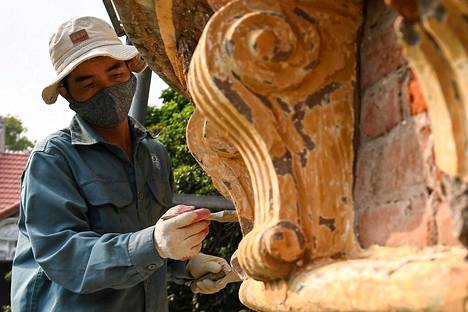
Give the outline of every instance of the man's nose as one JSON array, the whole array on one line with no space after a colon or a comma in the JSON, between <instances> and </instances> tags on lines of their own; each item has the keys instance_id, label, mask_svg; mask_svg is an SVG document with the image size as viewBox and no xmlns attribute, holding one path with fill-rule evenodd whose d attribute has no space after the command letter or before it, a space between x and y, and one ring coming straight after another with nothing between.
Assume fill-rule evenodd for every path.
<instances>
[{"instance_id":1,"label":"man's nose","mask_svg":"<svg viewBox=\"0 0 468 312\"><path fill-rule=\"evenodd\" d=\"M104 89L113 85L115 82L107 76L100 76L97 81L98 83L99 89Z\"/></svg>"}]
</instances>

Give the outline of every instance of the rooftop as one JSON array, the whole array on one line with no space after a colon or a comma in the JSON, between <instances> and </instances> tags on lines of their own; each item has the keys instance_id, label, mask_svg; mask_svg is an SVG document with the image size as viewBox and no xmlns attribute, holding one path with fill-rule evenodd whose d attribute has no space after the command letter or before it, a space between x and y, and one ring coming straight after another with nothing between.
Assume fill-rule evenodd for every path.
<instances>
[{"instance_id":1,"label":"rooftop","mask_svg":"<svg viewBox=\"0 0 468 312\"><path fill-rule=\"evenodd\" d=\"M20 181L21 175L26 165L30 153L5 152L0 154L0 220L17 212L19 206L20 186Z\"/></svg>"}]
</instances>

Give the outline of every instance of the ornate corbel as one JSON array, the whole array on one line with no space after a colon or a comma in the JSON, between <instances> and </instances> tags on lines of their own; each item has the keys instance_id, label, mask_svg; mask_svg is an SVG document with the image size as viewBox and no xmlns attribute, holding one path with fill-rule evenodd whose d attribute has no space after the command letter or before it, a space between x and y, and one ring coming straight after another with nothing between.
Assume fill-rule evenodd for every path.
<instances>
[{"instance_id":1,"label":"ornate corbel","mask_svg":"<svg viewBox=\"0 0 468 312\"><path fill-rule=\"evenodd\" d=\"M428 113L431 120L431 129L434 141L435 159L439 168L448 175L444 180L454 218L454 231L461 243L468 247L468 94L468 2L459 0L402 1L398 0L385 0L388 4L393 6L402 15L396 25L396 30L407 59L421 86L428 108Z\"/></svg>"},{"instance_id":2,"label":"ornate corbel","mask_svg":"<svg viewBox=\"0 0 468 312\"><path fill-rule=\"evenodd\" d=\"M239 244L238 257L240 265L249 276L264 281L286 278L293 269L312 259L347 254L356 249L353 227L352 185L355 75L356 69L356 37L361 18L361 3L357 1L233 1L218 11L207 24L193 57L188 77L189 90L197 107L210 124L231 144L238 150L248 170L252 184L254 203L254 227Z\"/></svg>"},{"instance_id":3,"label":"ornate corbel","mask_svg":"<svg viewBox=\"0 0 468 312\"><path fill-rule=\"evenodd\" d=\"M242 232L244 236L253 229L253 198L251 180L240 154L235 147L224 138L217 128L213 127L207 119L196 109L190 118L187 128L187 143L190 150L197 161L212 179L214 185L219 192L224 196L232 200L237 211Z\"/></svg>"},{"instance_id":4,"label":"ornate corbel","mask_svg":"<svg viewBox=\"0 0 468 312\"><path fill-rule=\"evenodd\" d=\"M170 0L112 0L115 6L126 33L131 40L133 45L137 48L151 69L156 73L170 86L189 98L185 78L193 51L197 44L200 35L206 23L213 12L206 0L186 0L182 1Z\"/></svg>"},{"instance_id":5,"label":"ornate corbel","mask_svg":"<svg viewBox=\"0 0 468 312\"><path fill-rule=\"evenodd\" d=\"M468 25L468 2L461 0L432 0L428 1L416 0L407 1L395 0L386 0L395 7L403 17L398 24L397 31L407 59L422 87L428 107L428 113L431 120L431 128L434 140L436 163L441 170L453 177L458 177L468 183L468 37L467 33Z\"/></svg>"},{"instance_id":6,"label":"ornate corbel","mask_svg":"<svg viewBox=\"0 0 468 312\"><path fill-rule=\"evenodd\" d=\"M222 5L226 0L207 1L203 0L186 0L182 1L164 0L113 0L126 32L153 71L157 73L168 84L187 97L192 98L187 90L186 76L191 58L203 29L209 18L213 12L210 6L217 7ZM253 200L250 179L242 159L234 147L224 140L221 133L210 125L196 107L187 127L187 143L192 153L204 170L211 176L216 187L222 194L233 201L236 206L242 231L244 235L252 229L253 215Z\"/></svg>"},{"instance_id":7,"label":"ornate corbel","mask_svg":"<svg viewBox=\"0 0 468 312\"><path fill-rule=\"evenodd\" d=\"M252 309L262 311L345 311L432 310L463 311L466 307L468 266L465 248L433 246L421 249L406 247L391 248L374 246L366 250L359 250L353 233L352 186L353 141L357 30L361 22L361 0L294 0L290 1L270 0L167 0L114 0L127 33L151 67L170 84L195 100L197 108L187 128L187 138L191 151L203 167L212 177L219 191L233 200L240 217L241 227L245 236L237 253L240 264L247 274L239 293L241 301ZM444 52L454 49L451 55L463 56L466 49L466 32L457 30L464 23L444 20L444 10L431 5L437 1L410 1L388 0L400 6L406 19L401 32L404 40L418 39L412 43L416 52L429 43ZM448 25L463 44L463 52L460 44L441 44L441 39L427 31L424 16L432 15ZM466 4L460 0L443 0L450 14L466 14ZM451 72L457 72L453 79L463 77L466 62L460 56L455 63L450 59ZM448 135L459 132L463 118L451 112ZM442 92L445 110L461 111L450 98L445 96L451 92ZM455 143L457 150L452 160L460 168L459 140L461 135L447 138ZM440 94L441 83L437 80L434 85L424 86L432 110L431 86ZM439 65L422 66L424 74L447 70ZM439 61L441 56L429 55L424 51L424 57ZM417 36L420 29L429 34L424 40ZM196 52L192 54L201 32L205 28ZM213 8L218 11L204 28ZM192 58L189 74L186 78L188 60ZM466 109L466 92L463 88L463 104ZM435 73L438 80L447 73ZM451 192L460 197L467 193L463 192ZM466 201L456 201L464 209ZM188 80L190 95L185 88ZM463 80L456 80L458 87ZM434 12L428 15L420 12Z\"/></svg>"}]
</instances>

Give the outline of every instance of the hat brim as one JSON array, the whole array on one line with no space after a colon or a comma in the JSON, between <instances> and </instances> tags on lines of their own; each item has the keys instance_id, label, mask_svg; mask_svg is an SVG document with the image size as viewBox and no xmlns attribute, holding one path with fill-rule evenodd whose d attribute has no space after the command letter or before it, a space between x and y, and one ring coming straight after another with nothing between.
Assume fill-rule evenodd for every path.
<instances>
[{"instance_id":1,"label":"hat brim","mask_svg":"<svg viewBox=\"0 0 468 312\"><path fill-rule=\"evenodd\" d=\"M54 81L44 88L42 92L42 98L46 104L52 104L56 102L58 95L58 87L62 79L63 79L75 69L79 65L85 61L99 56L107 56L119 60L125 61L130 60L140 54L134 46L117 44L118 45L114 45L102 46L91 50L78 57L67 65L57 76Z\"/></svg>"}]
</instances>

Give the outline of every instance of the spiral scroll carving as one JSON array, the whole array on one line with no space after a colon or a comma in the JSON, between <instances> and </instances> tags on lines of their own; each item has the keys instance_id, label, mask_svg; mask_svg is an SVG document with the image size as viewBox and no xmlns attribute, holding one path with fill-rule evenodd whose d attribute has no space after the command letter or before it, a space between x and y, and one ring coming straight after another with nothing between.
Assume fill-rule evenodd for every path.
<instances>
[{"instance_id":1,"label":"spiral scroll carving","mask_svg":"<svg viewBox=\"0 0 468 312\"><path fill-rule=\"evenodd\" d=\"M316 24L305 21L291 25L286 16L274 11L263 11L249 13L241 17L228 28L224 40L225 53L233 61L232 68L234 74L238 75L243 82L255 90L260 90L266 93L273 91L279 91L296 86L303 81L305 76L311 72L313 65L317 60L320 42Z\"/></svg>"},{"instance_id":2,"label":"spiral scroll carving","mask_svg":"<svg viewBox=\"0 0 468 312\"><path fill-rule=\"evenodd\" d=\"M239 262L241 266L248 275L258 280L268 280L286 277L289 273L293 262L297 260L302 254L305 248L305 238L301 229L288 221L281 221L262 228L257 227L244 238L239 245L239 249L248 254L248 257L240 257Z\"/></svg>"},{"instance_id":3,"label":"spiral scroll carving","mask_svg":"<svg viewBox=\"0 0 468 312\"><path fill-rule=\"evenodd\" d=\"M188 77L188 87L197 108L211 126L238 151L248 171L251 182L254 207L254 227L239 244L238 257L240 266L252 278L264 281L286 278L297 265L316 258L349 252L355 248L352 205L352 169L353 157L352 146L354 122L353 99L355 72L354 46L358 23L354 17L360 14L359 5L342 0L318 4L314 2L261 0L239 1L231 2L215 13L205 28L192 60Z\"/></svg>"}]
</instances>

